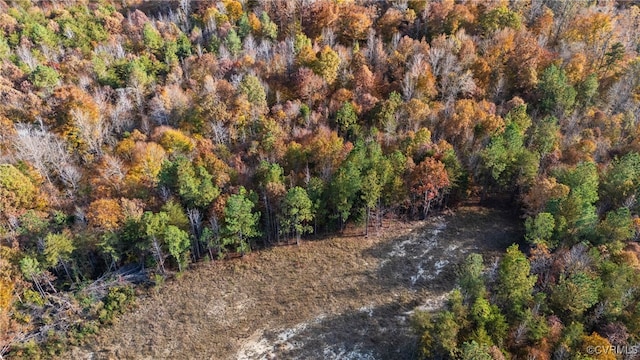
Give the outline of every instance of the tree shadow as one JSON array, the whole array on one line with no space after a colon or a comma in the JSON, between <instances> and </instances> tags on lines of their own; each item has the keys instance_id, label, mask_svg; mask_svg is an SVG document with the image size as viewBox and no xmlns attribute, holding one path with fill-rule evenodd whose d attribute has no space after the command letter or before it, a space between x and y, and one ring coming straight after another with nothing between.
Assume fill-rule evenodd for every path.
<instances>
[{"instance_id":1,"label":"tree shadow","mask_svg":"<svg viewBox=\"0 0 640 360\"><path fill-rule=\"evenodd\" d=\"M344 311L340 314L313 320L283 331L270 330L263 333L263 338L272 345L277 359L414 359L418 357L418 338L410 326L411 314L416 307L423 306L428 309L434 309L442 305L448 292L454 288L459 265L468 254L476 252L483 254L487 266L498 258L510 244L519 242L523 234L522 226L508 209L467 206L460 209L452 216L441 215L431 218L428 224L414 229L409 234L379 244L362 252L361 257L377 259L379 267L366 273L364 282L332 295L338 298L355 298L363 291L379 291L377 305Z\"/></svg>"},{"instance_id":2,"label":"tree shadow","mask_svg":"<svg viewBox=\"0 0 640 360\"><path fill-rule=\"evenodd\" d=\"M375 276L382 287L403 287L414 290L426 290L439 292L452 290L455 284L458 265L471 253L481 253L487 265L498 258L510 244L522 242L523 233L522 224L514 219L511 212L504 209L473 206L459 209L457 213L451 216L440 215L432 218L428 225L412 230L409 234L365 251L365 255L380 259L381 264Z\"/></svg>"},{"instance_id":3,"label":"tree shadow","mask_svg":"<svg viewBox=\"0 0 640 360\"><path fill-rule=\"evenodd\" d=\"M392 303L377 307L348 311L336 316L318 319L306 324L301 328L283 332L267 331L262 335L269 343L274 344L274 351L279 359L417 359L417 335L411 330L408 313L415 305L411 303Z\"/></svg>"}]
</instances>

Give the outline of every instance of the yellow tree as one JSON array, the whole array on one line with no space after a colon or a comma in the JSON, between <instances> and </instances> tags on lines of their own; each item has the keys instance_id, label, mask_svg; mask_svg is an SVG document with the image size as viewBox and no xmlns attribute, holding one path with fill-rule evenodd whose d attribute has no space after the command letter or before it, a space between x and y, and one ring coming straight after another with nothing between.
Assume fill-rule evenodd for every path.
<instances>
[{"instance_id":1,"label":"yellow tree","mask_svg":"<svg viewBox=\"0 0 640 360\"><path fill-rule=\"evenodd\" d=\"M21 208L32 208L37 195L37 189L30 179L12 165L8 164L0 164L0 212L4 214L9 214Z\"/></svg>"},{"instance_id":2,"label":"yellow tree","mask_svg":"<svg viewBox=\"0 0 640 360\"><path fill-rule=\"evenodd\" d=\"M352 144L348 142L345 144L343 139L339 137L337 133L326 128L320 128L316 135L312 139L309 145L312 162L316 164L317 171L320 173L322 177L326 182L340 165L353 148Z\"/></svg>"},{"instance_id":3,"label":"yellow tree","mask_svg":"<svg viewBox=\"0 0 640 360\"><path fill-rule=\"evenodd\" d=\"M125 182L134 187L142 185L144 186L153 187L158 183L158 176L162 167L162 163L166 157L166 152L161 146L154 142L137 142L135 144L133 156L132 166L125 178Z\"/></svg>"},{"instance_id":4,"label":"yellow tree","mask_svg":"<svg viewBox=\"0 0 640 360\"><path fill-rule=\"evenodd\" d=\"M329 84L333 84L337 77L340 64L340 57L330 46L326 46L317 54L316 58L317 58L313 66L314 71L319 75Z\"/></svg>"},{"instance_id":5,"label":"yellow tree","mask_svg":"<svg viewBox=\"0 0 640 360\"><path fill-rule=\"evenodd\" d=\"M118 200L114 199L99 199L91 203L88 208L86 214L89 225L93 227L109 231L116 230L121 224L124 219L121 206Z\"/></svg>"},{"instance_id":6,"label":"yellow tree","mask_svg":"<svg viewBox=\"0 0 640 360\"><path fill-rule=\"evenodd\" d=\"M590 358L598 360L615 360L616 358L615 353L611 344L607 339L601 336L598 333L594 332L588 336L583 336L582 341L582 345L581 350L582 354L587 354Z\"/></svg>"}]
</instances>

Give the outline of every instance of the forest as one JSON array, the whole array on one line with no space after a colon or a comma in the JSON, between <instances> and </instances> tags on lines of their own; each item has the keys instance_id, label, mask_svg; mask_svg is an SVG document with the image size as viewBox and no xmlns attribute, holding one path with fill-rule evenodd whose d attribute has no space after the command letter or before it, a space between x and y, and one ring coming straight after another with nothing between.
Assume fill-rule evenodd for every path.
<instances>
[{"instance_id":1,"label":"forest","mask_svg":"<svg viewBox=\"0 0 640 360\"><path fill-rule=\"evenodd\" d=\"M67 344L78 344L107 325L131 304L140 288L186 271L194 261L220 261L279 244L295 244L308 237L339 232L349 226L362 226L364 236L379 229L384 219L418 220L470 198L509 203L521 216L526 232L524 239L515 239L498 264L486 263L480 254L470 255L460 267L458 285L442 311L417 313L413 320L424 359L616 359L613 353L594 354L592 349L631 346L640 342L640 203L640 2L621 0L401 1L303 0L58 1L0 0L0 358L47 358L61 354Z\"/></svg>"}]
</instances>

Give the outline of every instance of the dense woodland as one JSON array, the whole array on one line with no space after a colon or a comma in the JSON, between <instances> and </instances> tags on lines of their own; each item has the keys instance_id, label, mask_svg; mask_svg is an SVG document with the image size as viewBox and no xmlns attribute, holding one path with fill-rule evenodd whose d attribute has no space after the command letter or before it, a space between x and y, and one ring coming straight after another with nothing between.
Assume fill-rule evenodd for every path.
<instances>
[{"instance_id":1,"label":"dense woodland","mask_svg":"<svg viewBox=\"0 0 640 360\"><path fill-rule=\"evenodd\" d=\"M635 242L640 231L640 10L637 2L532 0L494 1L251 1L14 1L0 0L0 356L48 357L63 351L65 344L79 342L115 317L132 299L136 283L157 282L199 260L216 261L280 243L294 243L306 236L339 232L351 223L376 232L385 218L418 219L470 197L511 202L522 215L527 235L498 264L486 264L480 255L470 255L460 270L459 286L442 312L417 314L414 320L424 357L450 359L614 359L613 355L588 356L589 345L632 345L640 341L640 248Z\"/></svg>"}]
</instances>

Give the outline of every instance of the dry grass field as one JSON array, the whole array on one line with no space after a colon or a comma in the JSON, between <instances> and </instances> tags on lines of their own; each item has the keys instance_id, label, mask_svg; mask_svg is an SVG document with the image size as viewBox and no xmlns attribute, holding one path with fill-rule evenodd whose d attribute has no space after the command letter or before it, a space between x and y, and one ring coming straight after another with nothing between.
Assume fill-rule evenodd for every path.
<instances>
[{"instance_id":1,"label":"dry grass field","mask_svg":"<svg viewBox=\"0 0 640 360\"><path fill-rule=\"evenodd\" d=\"M136 308L122 316L115 325L105 329L85 346L72 349L68 357L77 359L411 359L416 357L416 339L409 326L410 315L416 307L437 308L454 285L456 266L469 252L482 252L488 263L495 260L505 247L521 238L521 231L511 213L504 210L469 205L460 207L453 214L437 216L423 222L385 224L382 235L366 237L355 235L303 242L300 246L275 247L232 260L198 264L179 279L170 281L156 292L151 292L139 300Z\"/></svg>"}]
</instances>

